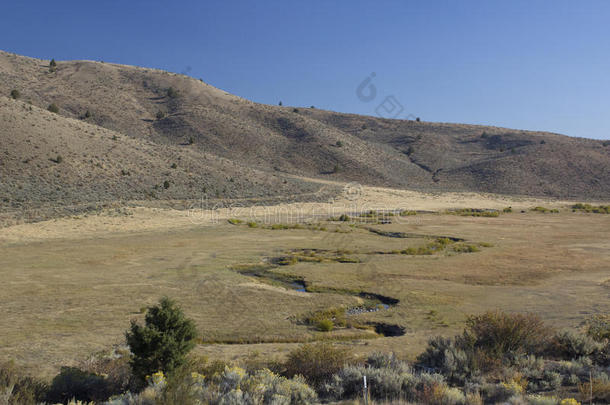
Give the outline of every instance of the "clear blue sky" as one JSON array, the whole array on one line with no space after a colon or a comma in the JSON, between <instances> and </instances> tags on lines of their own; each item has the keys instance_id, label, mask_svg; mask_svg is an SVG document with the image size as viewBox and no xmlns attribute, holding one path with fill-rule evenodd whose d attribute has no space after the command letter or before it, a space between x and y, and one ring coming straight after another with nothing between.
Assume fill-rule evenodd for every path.
<instances>
[{"instance_id":1,"label":"clear blue sky","mask_svg":"<svg viewBox=\"0 0 610 405\"><path fill-rule=\"evenodd\" d=\"M576 136L610 140L610 1L403 1L253 1L97 1L6 1L0 6L0 49L39 58L100 60L184 72L234 94L262 103L309 106L339 111L375 115L376 107L392 94L404 108L402 115L412 114L428 121L488 124L514 128L546 130ZM374 71L375 100L363 102L356 95L356 87Z\"/></svg>"}]
</instances>

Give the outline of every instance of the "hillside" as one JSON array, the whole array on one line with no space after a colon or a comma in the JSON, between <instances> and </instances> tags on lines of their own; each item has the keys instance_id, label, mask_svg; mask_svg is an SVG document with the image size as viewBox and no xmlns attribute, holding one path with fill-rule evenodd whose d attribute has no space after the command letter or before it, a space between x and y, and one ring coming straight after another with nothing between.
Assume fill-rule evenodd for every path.
<instances>
[{"instance_id":1,"label":"hillside","mask_svg":"<svg viewBox=\"0 0 610 405\"><path fill-rule=\"evenodd\" d=\"M365 184L430 191L470 191L586 199L610 198L610 146L600 141L568 137L556 134L480 126L391 120L305 108L282 107L257 104L230 94L191 77L150 69L88 61L58 62L56 71L50 72L49 61L0 52L0 181L1 207L14 209L45 204L68 205L131 200L165 201L170 200L195 200L203 197L259 199L281 197L297 200L328 197L320 192L320 185L302 178L349 181ZM13 88L21 92L18 101L8 98ZM45 110L53 102L60 109L56 115ZM326 188L325 193L337 192Z\"/></svg>"}]
</instances>

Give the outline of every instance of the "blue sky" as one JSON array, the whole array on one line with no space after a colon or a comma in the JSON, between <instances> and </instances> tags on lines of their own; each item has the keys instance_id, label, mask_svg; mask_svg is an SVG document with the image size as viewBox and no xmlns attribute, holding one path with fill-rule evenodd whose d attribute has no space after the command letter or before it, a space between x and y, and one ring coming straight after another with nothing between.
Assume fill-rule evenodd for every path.
<instances>
[{"instance_id":1,"label":"blue sky","mask_svg":"<svg viewBox=\"0 0 610 405\"><path fill-rule=\"evenodd\" d=\"M5 1L0 8L0 49L28 56L61 60L88 59L159 68L190 75L255 102L324 108L337 111L375 115L379 105L390 96L403 107L398 119L412 114L428 121L486 124L522 129L544 130L584 137L610 140L610 2L606 1L383 1L173 1L20 1ZM364 102L356 95L357 86L374 71L375 99Z\"/></svg>"}]
</instances>

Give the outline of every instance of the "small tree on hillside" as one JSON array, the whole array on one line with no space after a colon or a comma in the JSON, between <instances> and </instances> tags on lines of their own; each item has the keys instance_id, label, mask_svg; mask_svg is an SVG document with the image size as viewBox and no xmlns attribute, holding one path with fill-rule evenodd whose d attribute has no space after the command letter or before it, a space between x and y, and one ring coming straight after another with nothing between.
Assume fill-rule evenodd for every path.
<instances>
[{"instance_id":1,"label":"small tree on hillside","mask_svg":"<svg viewBox=\"0 0 610 405\"><path fill-rule=\"evenodd\" d=\"M169 87L167 90L167 95L168 97L174 99L172 98L176 98L180 95L179 94L178 90L174 89L173 87Z\"/></svg>"},{"instance_id":2,"label":"small tree on hillside","mask_svg":"<svg viewBox=\"0 0 610 405\"><path fill-rule=\"evenodd\" d=\"M13 89L10 94L11 98L16 99L20 98L21 95L19 91L15 89Z\"/></svg>"},{"instance_id":3,"label":"small tree on hillside","mask_svg":"<svg viewBox=\"0 0 610 405\"><path fill-rule=\"evenodd\" d=\"M56 70L57 65L54 59L53 58L50 62L49 67L49 71L51 72L55 72Z\"/></svg>"},{"instance_id":4,"label":"small tree on hillside","mask_svg":"<svg viewBox=\"0 0 610 405\"><path fill-rule=\"evenodd\" d=\"M182 311L173 300L165 297L160 300L159 304L148 308L145 318L145 327L132 320L130 329L126 333L127 342L133 355L131 365L134 375L143 381L146 376L161 370L167 373L171 373L178 367L184 364L187 354L195 345L194 340L197 335L194 322L186 317Z\"/></svg>"}]
</instances>

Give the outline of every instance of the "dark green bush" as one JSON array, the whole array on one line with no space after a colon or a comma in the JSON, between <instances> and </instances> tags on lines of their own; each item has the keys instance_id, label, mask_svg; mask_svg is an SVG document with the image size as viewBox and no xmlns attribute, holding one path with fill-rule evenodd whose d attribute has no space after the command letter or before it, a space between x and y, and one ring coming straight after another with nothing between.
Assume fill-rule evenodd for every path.
<instances>
[{"instance_id":1,"label":"dark green bush","mask_svg":"<svg viewBox=\"0 0 610 405\"><path fill-rule=\"evenodd\" d=\"M59 113L59 109L57 105L53 103L49 105L47 109L51 112L54 113Z\"/></svg>"},{"instance_id":2,"label":"dark green bush","mask_svg":"<svg viewBox=\"0 0 610 405\"><path fill-rule=\"evenodd\" d=\"M159 120L163 119L165 116L165 115L160 109L156 114L156 119Z\"/></svg>"},{"instance_id":3,"label":"dark green bush","mask_svg":"<svg viewBox=\"0 0 610 405\"><path fill-rule=\"evenodd\" d=\"M170 186L170 182L167 180L165 180L163 184L164 189L168 189Z\"/></svg>"},{"instance_id":4,"label":"dark green bush","mask_svg":"<svg viewBox=\"0 0 610 405\"><path fill-rule=\"evenodd\" d=\"M343 146L343 142L339 140L339 141L336 142L336 146L338 147L342 147Z\"/></svg>"},{"instance_id":5,"label":"dark green bush","mask_svg":"<svg viewBox=\"0 0 610 405\"><path fill-rule=\"evenodd\" d=\"M179 97L179 93L178 90L174 89L173 87L169 87L167 90L167 95L168 97L173 99Z\"/></svg>"},{"instance_id":6,"label":"dark green bush","mask_svg":"<svg viewBox=\"0 0 610 405\"><path fill-rule=\"evenodd\" d=\"M13 89L10 94L11 98L15 99L15 100L20 98L21 96L20 92L18 90L14 89Z\"/></svg>"},{"instance_id":7,"label":"dark green bush","mask_svg":"<svg viewBox=\"0 0 610 405\"><path fill-rule=\"evenodd\" d=\"M180 308L170 299L165 297L160 300L159 304L148 308L145 318L144 327L132 320L131 328L126 333L126 339L133 356L131 364L134 375L142 381L149 375L161 370L169 374L185 362L187 353L195 346L194 340L197 335L194 322L186 317Z\"/></svg>"},{"instance_id":8,"label":"dark green bush","mask_svg":"<svg viewBox=\"0 0 610 405\"><path fill-rule=\"evenodd\" d=\"M109 387L104 377L91 373L86 372L74 367L62 367L60 373L54 377L48 392L46 400L52 403L66 403L72 399L83 401L95 401L97 402L106 400L115 393L110 391Z\"/></svg>"}]
</instances>

